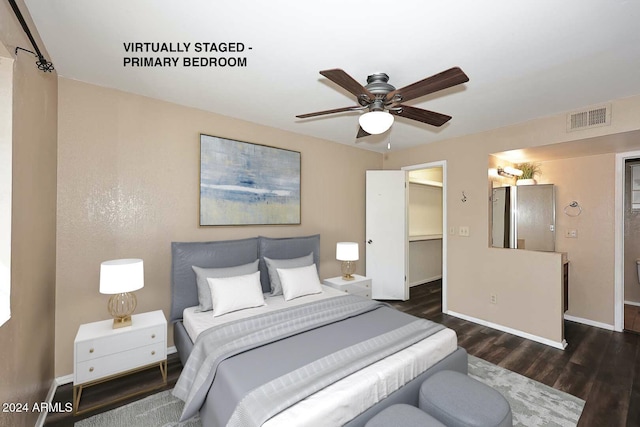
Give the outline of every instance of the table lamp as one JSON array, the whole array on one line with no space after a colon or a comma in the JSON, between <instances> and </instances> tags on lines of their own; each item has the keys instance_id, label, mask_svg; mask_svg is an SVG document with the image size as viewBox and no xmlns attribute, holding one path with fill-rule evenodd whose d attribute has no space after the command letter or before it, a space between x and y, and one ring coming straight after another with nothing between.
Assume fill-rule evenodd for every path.
<instances>
[{"instance_id":1,"label":"table lamp","mask_svg":"<svg viewBox=\"0 0 640 427\"><path fill-rule=\"evenodd\" d=\"M356 268L356 262L359 258L358 243L352 242L338 242L336 248L336 259L342 262L341 270L342 272L342 280L355 280L353 274Z\"/></svg>"},{"instance_id":2,"label":"table lamp","mask_svg":"<svg viewBox=\"0 0 640 427\"><path fill-rule=\"evenodd\" d=\"M103 262L101 263L100 272L100 293L105 294L111 294L108 304L108 311L114 319L113 324L114 329L132 325L131 315L135 310L137 303L136 297L132 292L143 288L144 284L143 259L118 259Z\"/></svg>"}]
</instances>

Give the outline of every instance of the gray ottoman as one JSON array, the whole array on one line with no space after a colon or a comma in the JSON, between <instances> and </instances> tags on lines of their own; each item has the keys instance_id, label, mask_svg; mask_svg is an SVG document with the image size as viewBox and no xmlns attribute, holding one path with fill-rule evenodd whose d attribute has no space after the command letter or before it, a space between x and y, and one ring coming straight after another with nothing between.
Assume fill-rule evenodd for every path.
<instances>
[{"instance_id":1,"label":"gray ottoman","mask_svg":"<svg viewBox=\"0 0 640 427\"><path fill-rule=\"evenodd\" d=\"M446 427L445 425L416 407L405 404L395 404L386 408L376 415L365 424L365 427Z\"/></svg>"},{"instance_id":2,"label":"gray ottoman","mask_svg":"<svg viewBox=\"0 0 640 427\"><path fill-rule=\"evenodd\" d=\"M445 370L437 373L430 377L422 384L419 395L419 407L449 427L512 427L512 416L509 404L501 394L492 388L468 376L458 372Z\"/></svg>"}]
</instances>

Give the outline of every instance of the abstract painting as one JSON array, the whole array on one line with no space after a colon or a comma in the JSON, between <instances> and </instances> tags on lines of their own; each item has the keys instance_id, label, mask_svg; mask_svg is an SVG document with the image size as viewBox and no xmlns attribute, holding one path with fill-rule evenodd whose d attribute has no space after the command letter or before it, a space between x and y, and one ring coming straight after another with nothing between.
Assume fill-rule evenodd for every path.
<instances>
[{"instance_id":1,"label":"abstract painting","mask_svg":"<svg viewBox=\"0 0 640 427\"><path fill-rule=\"evenodd\" d=\"M300 182L301 156L299 152L201 134L200 197L200 226L207 226L300 224Z\"/></svg>"}]
</instances>

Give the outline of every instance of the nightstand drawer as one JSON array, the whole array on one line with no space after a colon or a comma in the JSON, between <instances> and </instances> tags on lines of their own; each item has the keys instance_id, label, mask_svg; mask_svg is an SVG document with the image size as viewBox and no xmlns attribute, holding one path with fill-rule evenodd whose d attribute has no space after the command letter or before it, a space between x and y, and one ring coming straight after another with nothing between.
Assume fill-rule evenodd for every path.
<instances>
[{"instance_id":1,"label":"nightstand drawer","mask_svg":"<svg viewBox=\"0 0 640 427\"><path fill-rule=\"evenodd\" d=\"M81 362L95 359L117 353L160 342L165 343L165 325L156 326L139 330L123 331L128 333L116 333L110 336L79 342L76 343L76 350L77 362Z\"/></svg>"},{"instance_id":2,"label":"nightstand drawer","mask_svg":"<svg viewBox=\"0 0 640 427\"><path fill-rule=\"evenodd\" d=\"M371 298L371 294L370 289L366 287L356 286L350 286L352 287L347 287L342 290L346 293L348 293L354 295L365 296L363 297Z\"/></svg>"},{"instance_id":3,"label":"nightstand drawer","mask_svg":"<svg viewBox=\"0 0 640 427\"><path fill-rule=\"evenodd\" d=\"M159 362L166 359L166 344L164 340L159 341L155 344L141 347L78 363L76 368L74 385L82 384L87 382L96 380L143 366Z\"/></svg>"},{"instance_id":4,"label":"nightstand drawer","mask_svg":"<svg viewBox=\"0 0 640 427\"><path fill-rule=\"evenodd\" d=\"M336 277L323 280L325 285L350 294L362 296L367 298L371 298L371 291L372 279L363 276L355 275L353 280L345 280L341 277Z\"/></svg>"},{"instance_id":5,"label":"nightstand drawer","mask_svg":"<svg viewBox=\"0 0 640 427\"><path fill-rule=\"evenodd\" d=\"M370 289L371 285L370 281L363 281L363 282L351 284L345 284L340 288L346 292L356 294L360 294L363 292L370 292Z\"/></svg>"}]
</instances>

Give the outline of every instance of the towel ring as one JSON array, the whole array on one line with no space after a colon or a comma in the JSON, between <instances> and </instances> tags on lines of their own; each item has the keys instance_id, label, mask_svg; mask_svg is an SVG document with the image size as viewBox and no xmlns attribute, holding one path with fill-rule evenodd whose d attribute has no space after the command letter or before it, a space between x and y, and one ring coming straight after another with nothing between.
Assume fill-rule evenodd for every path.
<instances>
[{"instance_id":1,"label":"towel ring","mask_svg":"<svg viewBox=\"0 0 640 427\"><path fill-rule=\"evenodd\" d=\"M582 212L582 208L577 201L573 201L563 209L564 213L569 216L574 217L579 216ZM574 211L570 213L568 208L576 208L578 209L577 213Z\"/></svg>"}]
</instances>

